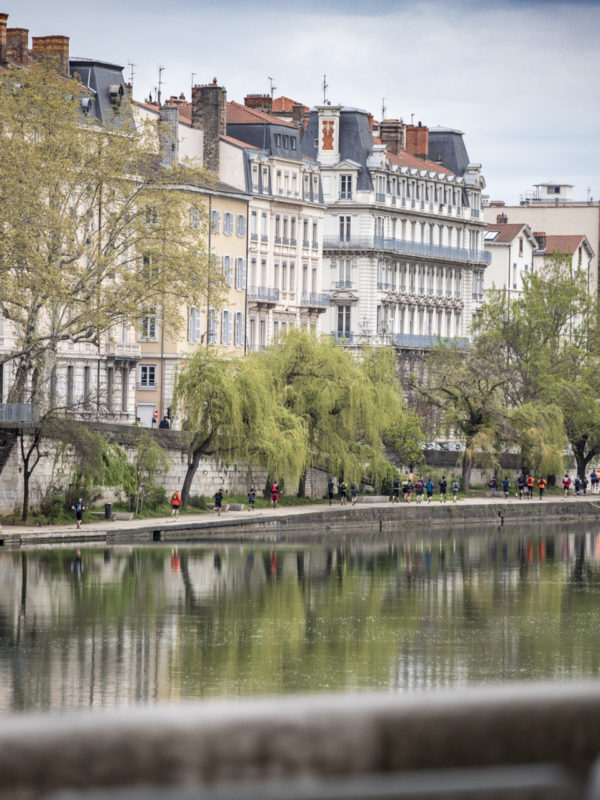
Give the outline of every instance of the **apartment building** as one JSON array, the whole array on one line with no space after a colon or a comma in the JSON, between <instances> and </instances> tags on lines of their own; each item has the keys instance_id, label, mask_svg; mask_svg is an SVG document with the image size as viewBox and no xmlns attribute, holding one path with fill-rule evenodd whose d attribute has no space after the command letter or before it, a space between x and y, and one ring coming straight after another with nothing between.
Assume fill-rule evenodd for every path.
<instances>
[{"instance_id":1,"label":"apartment building","mask_svg":"<svg viewBox=\"0 0 600 800\"><path fill-rule=\"evenodd\" d=\"M487 223L494 223L499 213L505 215L507 223L524 223L529 225L534 235L538 233L548 236L584 236L593 253L589 268L590 292L595 294L600 291L599 259L598 255L600 247L600 202L590 197L584 200L576 200L573 196L573 185L548 182L536 184L531 191L524 193L521 197L519 205L508 205L500 200L493 201L484 207L484 218Z\"/></svg>"},{"instance_id":2,"label":"apartment building","mask_svg":"<svg viewBox=\"0 0 600 800\"><path fill-rule=\"evenodd\" d=\"M326 206L324 225L324 288L329 288L331 299L326 325L336 340L350 346L363 343L395 346L404 352L423 353L436 343L438 336L467 343L472 318L483 298L484 272L491 258L483 249L484 222L481 213L481 192L485 185L480 166L469 161L460 131L439 128L431 132L423 125L406 125L400 120L383 120L376 129L370 113L354 108L324 105L311 110L302 142L302 152L319 163Z\"/></svg>"},{"instance_id":3,"label":"apartment building","mask_svg":"<svg viewBox=\"0 0 600 800\"><path fill-rule=\"evenodd\" d=\"M135 384L137 363L141 355L132 326L116 326L97 340L60 342L55 359L48 376L48 396L53 405L74 409L80 416L108 421L131 422L135 420ZM77 77L80 81L81 113L96 118L99 122L119 128L124 124L118 100L126 93L121 66L88 59L74 59L69 57L69 36L33 36L29 47L29 31L24 28L8 28L8 14L0 14L0 71L10 67L28 68L34 60L45 57L53 60L59 75ZM7 356L16 350L16 333L11 324L0 316L0 355ZM6 401L14 377L14 362L9 360L0 366L0 402Z\"/></svg>"}]
</instances>

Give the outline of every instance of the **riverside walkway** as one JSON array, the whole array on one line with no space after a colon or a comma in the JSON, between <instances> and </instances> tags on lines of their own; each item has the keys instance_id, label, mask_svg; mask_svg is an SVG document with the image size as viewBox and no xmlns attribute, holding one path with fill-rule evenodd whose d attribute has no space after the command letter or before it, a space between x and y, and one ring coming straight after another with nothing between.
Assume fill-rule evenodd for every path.
<instances>
[{"instance_id":1,"label":"riverside walkway","mask_svg":"<svg viewBox=\"0 0 600 800\"><path fill-rule=\"evenodd\" d=\"M0 547L15 547L61 543L142 543L155 542L263 540L273 543L299 537L314 538L328 533L357 535L363 532L372 534L408 529L447 526L497 525L555 523L566 521L600 520L600 494L575 497L550 496L544 499L519 500L515 498L468 498L440 503L439 498L431 503L397 503L371 498L343 506L337 501L332 505L320 504L262 509L225 511L220 517L213 511L176 517L168 516L137 520L104 520L83 524L80 529L68 524L41 526L5 526L0 529Z\"/></svg>"}]
</instances>

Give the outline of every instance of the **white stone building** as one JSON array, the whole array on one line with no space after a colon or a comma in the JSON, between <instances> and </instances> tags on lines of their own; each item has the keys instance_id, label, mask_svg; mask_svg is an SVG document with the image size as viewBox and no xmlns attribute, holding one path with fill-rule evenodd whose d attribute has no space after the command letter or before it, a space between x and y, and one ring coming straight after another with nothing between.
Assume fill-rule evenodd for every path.
<instances>
[{"instance_id":1,"label":"white stone building","mask_svg":"<svg viewBox=\"0 0 600 800\"><path fill-rule=\"evenodd\" d=\"M405 125L399 120L386 120L380 124L379 137L374 135L371 115L353 108L325 105L312 109L302 142L303 152L319 161L326 206L324 240L324 286L332 292L327 324L334 338L347 344L391 344L403 350L422 351L431 347L439 336L467 342L472 317L483 297L484 271L491 257L483 250L483 221L481 217L481 191L485 185L479 165L470 163L459 131ZM437 162L429 157L434 150Z\"/></svg>"}]
</instances>

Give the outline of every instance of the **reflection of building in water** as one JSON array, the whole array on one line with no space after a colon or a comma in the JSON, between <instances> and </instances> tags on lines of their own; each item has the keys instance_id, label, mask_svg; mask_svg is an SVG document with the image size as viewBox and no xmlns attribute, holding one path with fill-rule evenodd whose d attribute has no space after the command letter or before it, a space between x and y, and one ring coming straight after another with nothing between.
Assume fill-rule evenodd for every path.
<instances>
[{"instance_id":1,"label":"reflection of building in water","mask_svg":"<svg viewBox=\"0 0 600 800\"><path fill-rule=\"evenodd\" d=\"M293 548L219 546L220 569L215 568L214 548L186 548L177 552L178 569L173 569L173 551L168 548L115 549L82 551L83 572L78 579L74 571L75 550L0 553L0 711L30 708L94 708L222 694L309 690L328 688L387 686L402 691L484 681L492 670L510 680L521 657L531 657L532 668L565 671L558 659L572 658L578 667L595 638L569 625L571 609L577 610L599 571L600 535L593 532L552 536L501 534L450 537L409 533L363 544ZM587 596L596 626L594 597ZM541 667L535 660L548 649Z\"/></svg>"}]
</instances>

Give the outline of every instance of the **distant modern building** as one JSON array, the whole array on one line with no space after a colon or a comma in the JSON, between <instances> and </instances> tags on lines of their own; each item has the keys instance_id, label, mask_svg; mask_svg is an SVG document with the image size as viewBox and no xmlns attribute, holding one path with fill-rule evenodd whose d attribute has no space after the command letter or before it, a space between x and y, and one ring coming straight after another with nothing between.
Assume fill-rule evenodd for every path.
<instances>
[{"instance_id":1,"label":"distant modern building","mask_svg":"<svg viewBox=\"0 0 600 800\"><path fill-rule=\"evenodd\" d=\"M483 245L484 222L481 213L481 192L485 185L480 166L469 161L460 131L435 129L432 146L429 129L421 125L406 125L400 120L383 120L375 134L371 114L354 108L324 105L311 110L302 143L302 152L320 164L326 210L324 243L324 285L332 293L327 327L338 342L352 346L362 343L388 345L419 354L436 344L438 336L467 342L472 318L483 297L484 272L491 259ZM430 160L433 147L437 161Z\"/></svg>"},{"instance_id":2,"label":"distant modern building","mask_svg":"<svg viewBox=\"0 0 600 800\"><path fill-rule=\"evenodd\" d=\"M487 223L494 224L499 213L505 215L507 223L523 223L529 225L534 235L542 232L547 236L585 236L593 252L589 267L590 283L590 291L597 294L599 290L599 265L598 254L600 246L600 202L594 201L591 197L585 200L573 200L573 185L548 182L534 185L533 191L522 195L520 205L510 206L501 201L493 201L484 208L484 218Z\"/></svg>"}]
</instances>

